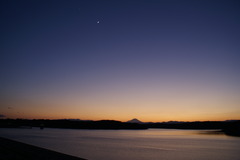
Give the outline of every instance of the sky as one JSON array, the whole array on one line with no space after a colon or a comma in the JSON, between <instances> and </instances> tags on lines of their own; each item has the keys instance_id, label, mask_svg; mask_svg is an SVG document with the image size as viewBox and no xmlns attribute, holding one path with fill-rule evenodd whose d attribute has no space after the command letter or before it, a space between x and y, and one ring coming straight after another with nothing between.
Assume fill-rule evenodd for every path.
<instances>
[{"instance_id":1,"label":"sky","mask_svg":"<svg viewBox=\"0 0 240 160\"><path fill-rule=\"evenodd\" d=\"M108 119L126 121L135 118L145 121L159 122L164 121L196 121L240 119L240 8L240 1L236 0L33 0L2 0L0 6L1 32L0 41L1 60L0 75L0 118L57 119L65 118L70 119L97 120Z\"/></svg>"}]
</instances>

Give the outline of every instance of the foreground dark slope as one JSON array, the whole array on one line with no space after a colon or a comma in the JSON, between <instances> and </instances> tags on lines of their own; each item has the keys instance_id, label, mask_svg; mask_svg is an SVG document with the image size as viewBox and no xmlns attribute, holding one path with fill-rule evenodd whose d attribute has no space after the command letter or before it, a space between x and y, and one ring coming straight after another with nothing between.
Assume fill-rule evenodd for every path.
<instances>
[{"instance_id":1,"label":"foreground dark slope","mask_svg":"<svg viewBox=\"0 0 240 160\"><path fill-rule=\"evenodd\" d=\"M84 160L84 159L68 155L45 149L22 143L0 137L0 159L3 160Z\"/></svg>"}]
</instances>

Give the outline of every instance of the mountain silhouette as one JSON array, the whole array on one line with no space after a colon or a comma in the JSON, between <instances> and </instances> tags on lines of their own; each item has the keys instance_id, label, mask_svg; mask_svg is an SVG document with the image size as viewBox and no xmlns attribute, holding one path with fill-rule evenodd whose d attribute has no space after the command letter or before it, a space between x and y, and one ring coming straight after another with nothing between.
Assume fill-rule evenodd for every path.
<instances>
[{"instance_id":1,"label":"mountain silhouette","mask_svg":"<svg viewBox=\"0 0 240 160\"><path fill-rule=\"evenodd\" d=\"M126 122L131 123L136 123L141 124L144 123L139 120L135 118Z\"/></svg>"}]
</instances>

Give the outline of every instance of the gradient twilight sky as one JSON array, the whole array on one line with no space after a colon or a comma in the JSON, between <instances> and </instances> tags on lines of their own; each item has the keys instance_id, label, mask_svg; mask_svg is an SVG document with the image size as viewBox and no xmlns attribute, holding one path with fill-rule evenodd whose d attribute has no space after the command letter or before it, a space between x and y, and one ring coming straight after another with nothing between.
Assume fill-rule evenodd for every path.
<instances>
[{"instance_id":1,"label":"gradient twilight sky","mask_svg":"<svg viewBox=\"0 0 240 160\"><path fill-rule=\"evenodd\" d=\"M177 120L181 121L212 120L240 119L240 1L236 0L27 0L1 0L0 5L1 32L0 41L1 61L0 96L0 114L10 118L47 118L51 119L70 118L89 119L93 120L110 119L126 121L135 117L143 121L164 121Z\"/></svg>"}]
</instances>

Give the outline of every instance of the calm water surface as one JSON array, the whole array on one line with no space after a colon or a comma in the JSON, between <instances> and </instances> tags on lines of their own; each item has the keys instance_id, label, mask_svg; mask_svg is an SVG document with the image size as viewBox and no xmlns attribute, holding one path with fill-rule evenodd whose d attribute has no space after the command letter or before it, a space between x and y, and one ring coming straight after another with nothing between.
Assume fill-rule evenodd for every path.
<instances>
[{"instance_id":1,"label":"calm water surface","mask_svg":"<svg viewBox=\"0 0 240 160\"><path fill-rule=\"evenodd\" d=\"M0 129L0 136L20 141L26 143L68 154L88 159L89 160L165 160L232 160L240 160L240 137L232 137L219 134L204 134L200 131L192 130L157 129L139 130L85 130L63 129L55 129L45 128L43 131L38 128L31 129Z\"/></svg>"}]
</instances>

